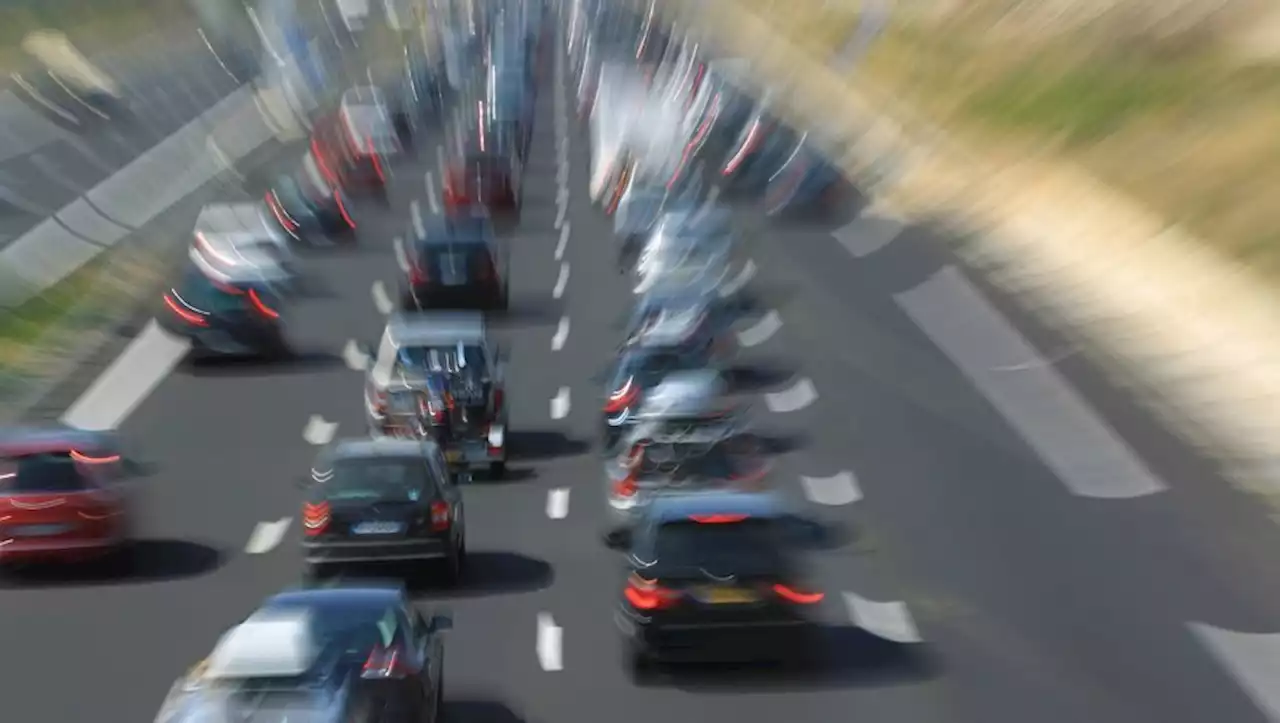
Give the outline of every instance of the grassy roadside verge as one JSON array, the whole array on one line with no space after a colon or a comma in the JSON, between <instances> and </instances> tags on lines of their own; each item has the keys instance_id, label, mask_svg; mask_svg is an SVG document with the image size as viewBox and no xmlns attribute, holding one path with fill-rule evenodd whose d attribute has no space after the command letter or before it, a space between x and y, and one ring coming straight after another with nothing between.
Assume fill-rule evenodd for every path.
<instances>
[{"instance_id":1,"label":"grassy roadside verge","mask_svg":"<svg viewBox=\"0 0 1280 723\"><path fill-rule=\"evenodd\" d=\"M1230 0L1213 16L1194 18L1194 0L1169 0L1158 9L1138 0L1117 0L1105 11L1084 21L1050 15L1047 1L1011 3L1006 0L971 0L950 11L919 12L906 0L898 4L887 28L856 69L859 81L900 100L986 158L1012 164L1027 156L1069 160L1278 283L1280 280L1280 159L1280 66L1242 56L1236 40L1262 19ZM836 2L823 11L777 0L733 0L761 17L815 57L826 60L851 36L859 20L858 6L841 10Z\"/></svg>"}]
</instances>

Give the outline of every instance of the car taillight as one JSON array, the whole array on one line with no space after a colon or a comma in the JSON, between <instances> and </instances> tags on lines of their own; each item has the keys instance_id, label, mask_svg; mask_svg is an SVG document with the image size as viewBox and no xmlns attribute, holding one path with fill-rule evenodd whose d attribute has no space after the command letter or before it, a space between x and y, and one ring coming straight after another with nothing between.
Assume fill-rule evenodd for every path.
<instances>
[{"instance_id":1,"label":"car taillight","mask_svg":"<svg viewBox=\"0 0 1280 723\"><path fill-rule=\"evenodd\" d=\"M631 406L639 395L640 390L639 385L635 384L633 378L629 378L621 388L609 395L604 406L604 413L615 414Z\"/></svg>"},{"instance_id":2,"label":"car taillight","mask_svg":"<svg viewBox=\"0 0 1280 723\"><path fill-rule=\"evenodd\" d=\"M424 284L429 281L429 275L425 269L417 265L410 266L409 274L410 278L410 283L414 285L419 285Z\"/></svg>"},{"instance_id":3,"label":"car taillight","mask_svg":"<svg viewBox=\"0 0 1280 723\"><path fill-rule=\"evenodd\" d=\"M403 652L399 647L394 645L389 647L380 647L373 650L362 667L361 677L365 679L396 679L408 676L412 672Z\"/></svg>"},{"instance_id":4,"label":"car taillight","mask_svg":"<svg viewBox=\"0 0 1280 723\"><path fill-rule=\"evenodd\" d=\"M380 414L385 413L387 402L387 396L385 392L375 389L371 387L367 395L370 406L375 413Z\"/></svg>"},{"instance_id":5,"label":"car taillight","mask_svg":"<svg viewBox=\"0 0 1280 723\"><path fill-rule=\"evenodd\" d=\"M503 389L496 389L493 393L493 407L495 412L498 412L502 410L505 399L505 395Z\"/></svg>"},{"instance_id":6,"label":"car taillight","mask_svg":"<svg viewBox=\"0 0 1280 723\"><path fill-rule=\"evenodd\" d=\"M433 532L443 532L448 530L451 525L451 512L448 504L442 501L437 501L432 503L430 508L431 514L431 527Z\"/></svg>"},{"instance_id":7,"label":"car taillight","mask_svg":"<svg viewBox=\"0 0 1280 723\"><path fill-rule=\"evenodd\" d=\"M624 591L624 597L636 609L646 611L670 608L677 604L681 596L679 592L660 586L656 581L644 579L637 574L632 574Z\"/></svg>"},{"instance_id":8,"label":"car taillight","mask_svg":"<svg viewBox=\"0 0 1280 723\"><path fill-rule=\"evenodd\" d=\"M165 293L163 297L164 302L169 309L177 316L184 321L192 325L204 327L208 325L207 319L202 315L185 307L175 300L171 294Z\"/></svg>"},{"instance_id":9,"label":"car taillight","mask_svg":"<svg viewBox=\"0 0 1280 723\"><path fill-rule=\"evenodd\" d=\"M820 602L825 598L825 594L820 592L809 592L799 591L793 588L783 584L776 584L772 586L773 592L779 597L789 602L797 604L815 604Z\"/></svg>"},{"instance_id":10,"label":"car taillight","mask_svg":"<svg viewBox=\"0 0 1280 723\"><path fill-rule=\"evenodd\" d=\"M613 493L615 497L624 498L629 498L635 496L638 491L638 486L636 480L636 473L633 471L628 473L626 477L614 481L612 488Z\"/></svg>"},{"instance_id":11,"label":"car taillight","mask_svg":"<svg viewBox=\"0 0 1280 723\"><path fill-rule=\"evenodd\" d=\"M279 312L270 307L266 304L255 290L251 289L248 292L248 297L253 307L260 315L273 320L279 318Z\"/></svg>"},{"instance_id":12,"label":"car taillight","mask_svg":"<svg viewBox=\"0 0 1280 723\"><path fill-rule=\"evenodd\" d=\"M304 531L307 536L317 536L323 533L331 521L330 505L326 502L316 504L304 503L303 512L303 521Z\"/></svg>"}]
</instances>

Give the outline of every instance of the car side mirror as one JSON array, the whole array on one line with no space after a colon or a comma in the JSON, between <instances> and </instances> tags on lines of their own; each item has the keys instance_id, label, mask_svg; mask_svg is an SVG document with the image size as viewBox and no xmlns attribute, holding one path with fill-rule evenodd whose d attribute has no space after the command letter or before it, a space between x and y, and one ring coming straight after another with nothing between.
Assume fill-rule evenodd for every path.
<instances>
[{"instance_id":1,"label":"car side mirror","mask_svg":"<svg viewBox=\"0 0 1280 723\"><path fill-rule=\"evenodd\" d=\"M619 528L606 533L604 540L607 547L612 550L619 551L625 551L631 548L633 540L632 532L630 528Z\"/></svg>"},{"instance_id":2,"label":"car side mirror","mask_svg":"<svg viewBox=\"0 0 1280 723\"><path fill-rule=\"evenodd\" d=\"M450 616L441 614L431 616L427 624L428 630L432 632L441 632L449 630L453 628L453 621Z\"/></svg>"}]
</instances>

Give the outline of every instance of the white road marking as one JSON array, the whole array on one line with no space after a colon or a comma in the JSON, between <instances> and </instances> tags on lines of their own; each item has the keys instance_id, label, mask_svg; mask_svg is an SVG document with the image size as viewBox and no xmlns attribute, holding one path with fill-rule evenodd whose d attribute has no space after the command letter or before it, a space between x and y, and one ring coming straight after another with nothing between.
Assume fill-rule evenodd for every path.
<instances>
[{"instance_id":1,"label":"white road marking","mask_svg":"<svg viewBox=\"0 0 1280 723\"><path fill-rule=\"evenodd\" d=\"M570 397L570 391L568 387L561 387L554 398L550 400L550 415L553 420L559 420L563 419L568 415L571 406Z\"/></svg>"},{"instance_id":2,"label":"white road marking","mask_svg":"<svg viewBox=\"0 0 1280 723\"><path fill-rule=\"evenodd\" d=\"M337 432L338 422L327 422L321 415L312 415L308 420L302 434L304 441L314 446L322 446L331 442Z\"/></svg>"},{"instance_id":3,"label":"white road marking","mask_svg":"<svg viewBox=\"0 0 1280 723\"><path fill-rule=\"evenodd\" d=\"M210 42L203 29L198 27L197 31L199 35L209 51L214 57L222 69L238 86L242 83L228 67L220 56L216 51Z\"/></svg>"},{"instance_id":4,"label":"white road marking","mask_svg":"<svg viewBox=\"0 0 1280 723\"><path fill-rule=\"evenodd\" d=\"M410 213L414 231L416 238L421 239L425 237L425 226L419 201L415 199L410 203Z\"/></svg>"},{"instance_id":5,"label":"white road marking","mask_svg":"<svg viewBox=\"0 0 1280 723\"><path fill-rule=\"evenodd\" d=\"M371 360L367 354L360 350L358 344L353 340L348 340L344 346L342 352L342 356L345 364L351 369L355 371L363 371L368 370Z\"/></svg>"},{"instance_id":6,"label":"white road marking","mask_svg":"<svg viewBox=\"0 0 1280 723\"><path fill-rule=\"evenodd\" d=\"M851 504L861 500L863 496L856 479L852 472L842 471L830 477L815 477L801 476L801 481L808 499L817 504L832 506Z\"/></svg>"},{"instance_id":7,"label":"white road marking","mask_svg":"<svg viewBox=\"0 0 1280 723\"><path fill-rule=\"evenodd\" d=\"M103 120L110 120L110 116L106 113L90 104L70 87L63 82L56 73L50 71L46 73L61 89L66 94L87 110L93 113Z\"/></svg>"},{"instance_id":8,"label":"white road marking","mask_svg":"<svg viewBox=\"0 0 1280 723\"><path fill-rule=\"evenodd\" d=\"M568 513L570 497L570 490L567 488L558 488L549 490L547 499L546 510L547 516L552 519L564 519Z\"/></svg>"},{"instance_id":9,"label":"white road marking","mask_svg":"<svg viewBox=\"0 0 1280 723\"><path fill-rule=\"evenodd\" d=\"M60 420L66 425L88 430L113 430L146 398L186 355L190 348L190 342L172 336L164 332L153 319L118 357L69 408Z\"/></svg>"},{"instance_id":10,"label":"white road marking","mask_svg":"<svg viewBox=\"0 0 1280 723\"><path fill-rule=\"evenodd\" d=\"M868 256L882 249L899 236L904 227L904 222L883 212L879 212L868 209L861 216L832 234L854 257L861 258Z\"/></svg>"},{"instance_id":11,"label":"white road marking","mask_svg":"<svg viewBox=\"0 0 1280 723\"><path fill-rule=\"evenodd\" d=\"M565 218L567 213L567 188L561 188L557 194L557 213L555 221L555 228L559 229L566 224Z\"/></svg>"},{"instance_id":12,"label":"white road marking","mask_svg":"<svg viewBox=\"0 0 1280 723\"><path fill-rule=\"evenodd\" d=\"M807 377L796 381L790 388L781 391L765 394L766 406L775 413L788 413L798 411L810 405L818 398L818 394L812 382Z\"/></svg>"},{"instance_id":13,"label":"white road marking","mask_svg":"<svg viewBox=\"0 0 1280 723\"><path fill-rule=\"evenodd\" d=\"M563 295L566 289L570 274L570 265L566 262L562 262L560 268L558 276L552 292L554 299L560 299Z\"/></svg>"},{"instance_id":14,"label":"white road marking","mask_svg":"<svg viewBox=\"0 0 1280 723\"><path fill-rule=\"evenodd\" d=\"M553 351L560 351L564 346L567 340L570 329L570 322L568 316L562 316L558 324L557 329L551 341L551 347Z\"/></svg>"},{"instance_id":15,"label":"white road marking","mask_svg":"<svg viewBox=\"0 0 1280 723\"><path fill-rule=\"evenodd\" d=\"M555 259L560 261L563 257L566 249L571 227L571 223L566 222L562 226L558 226L560 229L560 236L555 251Z\"/></svg>"},{"instance_id":16,"label":"white road marking","mask_svg":"<svg viewBox=\"0 0 1280 723\"><path fill-rule=\"evenodd\" d=\"M1157 493L1167 488L1051 365L1037 363L1016 375L995 373L991 369L1008 363L1040 360L1040 355L1022 336L954 267L947 267L912 290L897 295L898 304L969 379L1072 493L1080 496L1109 499L1130 498Z\"/></svg>"},{"instance_id":17,"label":"white road marking","mask_svg":"<svg viewBox=\"0 0 1280 723\"><path fill-rule=\"evenodd\" d=\"M1235 632L1200 623L1188 623L1190 630L1199 641L1229 673L1271 723L1280 723L1280 691L1275 684L1280 678L1280 634L1255 634Z\"/></svg>"},{"instance_id":18,"label":"white road marking","mask_svg":"<svg viewBox=\"0 0 1280 723\"><path fill-rule=\"evenodd\" d=\"M447 178L445 170L444 150L442 144L437 144L436 149L436 178L440 179L440 183L443 184ZM459 150L461 150L461 136L459 136Z\"/></svg>"},{"instance_id":19,"label":"white road marking","mask_svg":"<svg viewBox=\"0 0 1280 723\"><path fill-rule=\"evenodd\" d=\"M568 174L569 169L567 159L566 157L560 157L558 160L557 173L557 183L559 188L567 188Z\"/></svg>"},{"instance_id":20,"label":"white road marking","mask_svg":"<svg viewBox=\"0 0 1280 723\"><path fill-rule=\"evenodd\" d=\"M731 296L737 293L749 283L755 276L757 272L757 268L753 261L748 259L745 263L742 269L736 277L721 287L719 293L722 298Z\"/></svg>"},{"instance_id":21,"label":"white road marking","mask_svg":"<svg viewBox=\"0 0 1280 723\"><path fill-rule=\"evenodd\" d=\"M403 237L398 236L393 239L393 250L397 266L403 271L409 271L409 263L405 248Z\"/></svg>"},{"instance_id":22,"label":"white road marking","mask_svg":"<svg viewBox=\"0 0 1280 723\"><path fill-rule=\"evenodd\" d=\"M291 518L285 517L273 522L261 522L257 524L246 545L245 551L249 554L263 554L269 552L281 543L291 523Z\"/></svg>"},{"instance_id":23,"label":"white road marking","mask_svg":"<svg viewBox=\"0 0 1280 723\"><path fill-rule=\"evenodd\" d=\"M388 315L394 310L394 305L387 291L385 284L381 281L375 281L371 288L371 295L376 308L382 315Z\"/></svg>"},{"instance_id":24,"label":"white road marking","mask_svg":"<svg viewBox=\"0 0 1280 723\"><path fill-rule=\"evenodd\" d=\"M744 347L751 347L756 346L768 340L782 327L782 321L780 315L775 311L771 310L752 326L738 332L737 337L740 345Z\"/></svg>"},{"instance_id":25,"label":"white road marking","mask_svg":"<svg viewBox=\"0 0 1280 723\"><path fill-rule=\"evenodd\" d=\"M900 601L886 602L877 602L862 598L851 592L845 592L843 595L849 615L854 624L866 631L881 638L902 644L922 643L922 639L906 604Z\"/></svg>"},{"instance_id":26,"label":"white road marking","mask_svg":"<svg viewBox=\"0 0 1280 723\"><path fill-rule=\"evenodd\" d=\"M76 125L80 125L80 120L59 106L43 96L20 75L12 72L11 77L31 98L51 112L68 122L72 123Z\"/></svg>"},{"instance_id":27,"label":"white road marking","mask_svg":"<svg viewBox=\"0 0 1280 723\"><path fill-rule=\"evenodd\" d=\"M434 177L431 172L426 172L424 179L426 190L426 195L432 214L437 215L441 214L440 202L436 191L436 187Z\"/></svg>"},{"instance_id":28,"label":"white road marking","mask_svg":"<svg viewBox=\"0 0 1280 723\"><path fill-rule=\"evenodd\" d=\"M544 671L555 672L563 670L562 651L563 630L555 624L554 620L549 613L538 613L537 621L536 651L540 665Z\"/></svg>"}]
</instances>

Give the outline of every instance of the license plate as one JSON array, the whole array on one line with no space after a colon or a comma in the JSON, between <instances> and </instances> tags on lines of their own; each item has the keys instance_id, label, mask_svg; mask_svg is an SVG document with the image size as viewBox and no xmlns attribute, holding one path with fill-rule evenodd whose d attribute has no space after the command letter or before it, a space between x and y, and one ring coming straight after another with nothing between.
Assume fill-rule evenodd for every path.
<instances>
[{"instance_id":1,"label":"license plate","mask_svg":"<svg viewBox=\"0 0 1280 723\"><path fill-rule=\"evenodd\" d=\"M446 461L450 463L456 463L464 460L464 454L462 450L448 450L445 454Z\"/></svg>"},{"instance_id":2,"label":"license plate","mask_svg":"<svg viewBox=\"0 0 1280 723\"><path fill-rule=\"evenodd\" d=\"M71 525L61 524L49 524L45 525L29 525L12 527L10 531L13 536L20 537L35 537L56 535L61 534L71 529Z\"/></svg>"},{"instance_id":3,"label":"license plate","mask_svg":"<svg viewBox=\"0 0 1280 723\"><path fill-rule=\"evenodd\" d=\"M733 588L711 588L703 591L699 598L704 602L711 604L747 604L756 602L759 598L749 591Z\"/></svg>"},{"instance_id":4,"label":"license plate","mask_svg":"<svg viewBox=\"0 0 1280 723\"><path fill-rule=\"evenodd\" d=\"M394 522L368 522L359 524L353 527L353 533L357 535L380 535L395 534L403 531L403 524Z\"/></svg>"}]
</instances>

